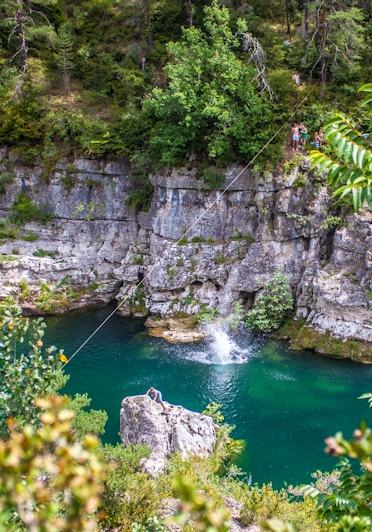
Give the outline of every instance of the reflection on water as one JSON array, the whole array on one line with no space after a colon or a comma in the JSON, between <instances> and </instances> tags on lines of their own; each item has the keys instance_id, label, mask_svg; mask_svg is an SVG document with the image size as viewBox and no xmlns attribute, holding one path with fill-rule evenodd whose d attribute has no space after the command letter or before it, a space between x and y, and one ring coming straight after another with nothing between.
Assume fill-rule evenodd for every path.
<instances>
[{"instance_id":1,"label":"reflection on water","mask_svg":"<svg viewBox=\"0 0 372 532\"><path fill-rule=\"evenodd\" d=\"M143 321L124 318L115 315L94 338L66 367L70 374L70 379L65 389L66 393L86 393L93 398L91 408L107 410L109 417L103 441L118 442L120 402L124 396L144 393L152 385L161 390L166 401L184 406L192 410L201 411L211 402L220 403L226 422L237 426L232 436L247 441L246 449L237 464L253 476L253 482L272 482L276 488L286 482L295 484L311 482L310 473L318 469L330 470L336 463L323 452L325 438L340 430L349 438L362 418L371 424L371 412L366 403L357 399L362 393L371 391L372 366L358 365L348 361L333 360L317 356L310 352L290 352L287 343L269 340L249 335L244 331L231 337L223 330L216 330L210 339L194 344L172 344L145 335ZM108 308L46 319L48 326L44 344L52 343L64 349L68 358L109 313Z\"/></svg>"}]
</instances>

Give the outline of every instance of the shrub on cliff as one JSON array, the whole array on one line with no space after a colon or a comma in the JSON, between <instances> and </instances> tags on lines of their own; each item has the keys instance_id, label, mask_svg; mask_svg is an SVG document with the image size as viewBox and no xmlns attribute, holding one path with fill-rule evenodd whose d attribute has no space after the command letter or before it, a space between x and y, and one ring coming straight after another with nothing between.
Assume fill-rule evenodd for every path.
<instances>
[{"instance_id":1,"label":"shrub on cliff","mask_svg":"<svg viewBox=\"0 0 372 532\"><path fill-rule=\"evenodd\" d=\"M45 205L41 208L34 204L28 196L21 191L11 208L11 220L17 224L23 224L32 221L45 222L53 218L53 215L49 212L49 206Z\"/></svg>"},{"instance_id":2,"label":"shrub on cliff","mask_svg":"<svg viewBox=\"0 0 372 532\"><path fill-rule=\"evenodd\" d=\"M256 299L254 308L247 312L246 323L248 327L257 329L263 332L268 333L278 328L282 323L286 313L293 308L293 299L290 291L287 285L288 278L284 276L282 270L278 269L275 273L273 279L264 286L262 291Z\"/></svg>"}]
</instances>

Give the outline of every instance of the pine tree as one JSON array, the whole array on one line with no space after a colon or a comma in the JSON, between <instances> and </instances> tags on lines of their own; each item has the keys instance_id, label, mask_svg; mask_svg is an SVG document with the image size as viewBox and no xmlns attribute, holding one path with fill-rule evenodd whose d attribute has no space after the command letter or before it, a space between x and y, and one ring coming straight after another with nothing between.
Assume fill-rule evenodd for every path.
<instances>
[{"instance_id":1,"label":"pine tree","mask_svg":"<svg viewBox=\"0 0 372 532\"><path fill-rule=\"evenodd\" d=\"M70 73L73 67L72 59L73 55L73 43L70 32L67 25L63 24L58 30L57 51L57 60L58 66L63 78L63 81L66 94L70 93L69 92L70 78Z\"/></svg>"},{"instance_id":2,"label":"pine tree","mask_svg":"<svg viewBox=\"0 0 372 532\"><path fill-rule=\"evenodd\" d=\"M346 72L350 74L356 71L359 65L361 51L363 43L363 29L362 25L363 15L358 7L353 6L346 0L323 0L319 2L304 2L304 24L303 31L304 39L307 43L305 50L304 62L307 62L308 56L313 56L310 77L319 68L320 76L324 88L331 75L335 77L342 75Z\"/></svg>"}]
</instances>

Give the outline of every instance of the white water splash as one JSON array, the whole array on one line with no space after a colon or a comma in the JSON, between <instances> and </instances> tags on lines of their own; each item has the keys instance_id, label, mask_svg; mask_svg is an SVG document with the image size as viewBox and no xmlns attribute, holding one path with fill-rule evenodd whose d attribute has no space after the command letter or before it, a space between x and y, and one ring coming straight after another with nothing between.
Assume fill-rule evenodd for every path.
<instances>
[{"instance_id":1,"label":"white water splash","mask_svg":"<svg viewBox=\"0 0 372 532\"><path fill-rule=\"evenodd\" d=\"M219 327L215 323L207 326L209 336L204 344L205 348L198 350L191 350L186 354L186 358L207 364L219 365L240 364L246 363L252 353L252 348L248 347L242 348L234 341L226 327Z\"/></svg>"},{"instance_id":2,"label":"white water splash","mask_svg":"<svg viewBox=\"0 0 372 532\"><path fill-rule=\"evenodd\" d=\"M223 365L231 363L241 363L241 354L240 349L237 345L228 334L225 330L216 328L211 331L211 349L215 354L214 361Z\"/></svg>"}]
</instances>

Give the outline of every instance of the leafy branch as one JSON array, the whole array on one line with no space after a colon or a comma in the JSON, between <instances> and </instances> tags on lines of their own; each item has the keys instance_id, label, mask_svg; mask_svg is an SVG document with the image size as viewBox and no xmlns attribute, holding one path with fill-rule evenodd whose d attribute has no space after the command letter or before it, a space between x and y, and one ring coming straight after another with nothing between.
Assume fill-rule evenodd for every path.
<instances>
[{"instance_id":1,"label":"leafy branch","mask_svg":"<svg viewBox=\"0 0 372 532\"><path fill-rule=\"evenodd\" d=\"M334 196L340 195L342 197L352 193L354 208L357 213L365 201L372 207L372 146L364 135L353 126L344 114L337 114L324 124L324 137L330 144L338 159L330 157L318 150L311 151L309 157L312 162L311 169L317 168L318 174L327 169L327 178L330 185L335 188ZM362 100L362 106L368 106L368 112L372 111L372 84L365 84L358 91L370 93Z\"/></svg>"}]
</instances>

